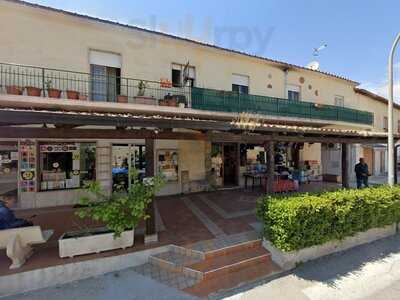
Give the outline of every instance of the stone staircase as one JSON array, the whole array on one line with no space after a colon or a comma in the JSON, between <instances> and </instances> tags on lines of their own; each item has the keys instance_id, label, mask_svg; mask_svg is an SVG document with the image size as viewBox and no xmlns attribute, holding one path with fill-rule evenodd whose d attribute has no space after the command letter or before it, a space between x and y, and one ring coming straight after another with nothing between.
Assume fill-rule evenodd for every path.
<instances>
[{"instance_id":1,"label":"stone staircase","mask_svg":"<svg viewBox=\"0 0 400 300\"><path fill-rule=\"evenodd\" d=\"M247 232L240 234L232 235L228 236L224 235L212 240L200 242L183 247L174 245L170 245L168 251L155 255L149 257L148 263L135 267L135 271L141 274L152 278L160 282L200 297L204 297L211 293L224 289L232 288L240 284L252 281L256 279L279 271L279 268L271 261L269 252L262 247L261 241L255 232Z\"/></svg>"}]
</instances>

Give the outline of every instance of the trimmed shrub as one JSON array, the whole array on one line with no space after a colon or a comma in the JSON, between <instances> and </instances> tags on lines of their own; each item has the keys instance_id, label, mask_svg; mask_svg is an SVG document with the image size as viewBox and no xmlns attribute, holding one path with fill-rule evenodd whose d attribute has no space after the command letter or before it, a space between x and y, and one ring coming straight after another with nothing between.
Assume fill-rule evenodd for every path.
<instances>
[{"instance_id":1,"label":"trimmed shrub","mask_svg":"<svg viewBox=\"0 0 400 300\"><path fill-rule=\"evenodd\" d=\"M299 194L288 196L280 196L276 197L266 196L259 199L257 205L257 216L264 224L264 236L282 251L291 251L322 244L332 240L342 239L360 232L366 231L372 228L377 228L399 222L400 218L400 186L391 187L385 186L380 186L372 188L334 191L317 194Z\"/></svg>"}]
</instances>

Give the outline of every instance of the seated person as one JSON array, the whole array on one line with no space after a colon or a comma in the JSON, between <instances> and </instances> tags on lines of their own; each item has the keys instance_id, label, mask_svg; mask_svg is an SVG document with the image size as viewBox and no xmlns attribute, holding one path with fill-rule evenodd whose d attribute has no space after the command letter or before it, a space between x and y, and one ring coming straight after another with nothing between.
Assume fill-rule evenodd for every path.
<instances>
[{"instance_id":1,"label":"seated person","mask_svg":"<svg viewBox=\"0 0 400 300\"><path fill-rule=\"evenodd\" d=\"M22 219L16 218L13 212L10 208L14 205L16 198L15 194L11 192L4 194L2 200L0 200L0 230L5 229L19 228L22 227L33 226L33 223L24 219Z\"/></svg>"}]
</instances>

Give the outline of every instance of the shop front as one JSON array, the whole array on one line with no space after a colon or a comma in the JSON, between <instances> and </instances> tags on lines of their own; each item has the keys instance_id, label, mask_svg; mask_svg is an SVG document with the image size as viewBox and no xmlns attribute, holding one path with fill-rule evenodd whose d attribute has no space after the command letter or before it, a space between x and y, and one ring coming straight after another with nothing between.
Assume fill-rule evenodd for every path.
<instances>
[{"instance_id":1,"label":"shop front","mask_svg":"<svg viewBox=\"0 0 400 300\"><path fill-rule=\"evenodd\" d=\"M145 177L146 161L146 148L144 139L130 140L64 140L21 139L13 141L0 141L0 198L10 194L15 200L15 209L24 209L71 205L76 204L84 193L83 188L90 182L95 180L101 183L104 189L108 192L121 188L127 189L133 181L132 170L135 169L141 179ZM199 141L156 140L154 151L154 168L155 174L162 174L166 182L165 186L158 195L169 195L207 190L205 164L205 142Z\"/></svg>"}]
</instances>

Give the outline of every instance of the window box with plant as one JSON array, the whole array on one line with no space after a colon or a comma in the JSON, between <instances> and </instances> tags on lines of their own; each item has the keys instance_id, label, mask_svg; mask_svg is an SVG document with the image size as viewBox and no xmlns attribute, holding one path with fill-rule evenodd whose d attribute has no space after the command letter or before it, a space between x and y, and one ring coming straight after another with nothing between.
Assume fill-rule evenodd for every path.
<instances>
[{"instance_id":1,"label":"window box with plant","mask_svg":"<svg viewBox=\"0 0 400 300\"><path fill-rule=\"evenodd\" d=\"M144 82L146 81L140 80L137 86L138 90L137 94L134 98L134 102L137 104L152 105L157 105L157 99L156 99L152 96L150 97L145 95L146 90L148 83Z\"/></svg>"},{"instance_id":2,"label":"window box with plant","mask_svg":"<svg viewBox=\"0 0 400 300\"><path fill-rule=\"evenodd\" d=\"M81 218L89 218L95 221L105 224L105 227L91 229L87 229L75 232L68 232L59 238L59 253L60 257L73 257L76 255L80 255L122 248L123 249L133 246L134 242L134 230L140 221L149 217L146 213L146 209L153 199L156 193L164 184L162 177L157 176L143 182L139 180L138 171L134 170L131 173L131 178L136 178L126 191L121 187L108 196L98 182L93 182L88 185L87 190L87 195L80 199L80 204L82 207L75 213Z\"/></svg>"}]
</instances>

